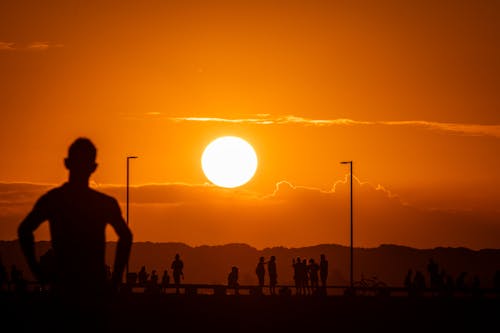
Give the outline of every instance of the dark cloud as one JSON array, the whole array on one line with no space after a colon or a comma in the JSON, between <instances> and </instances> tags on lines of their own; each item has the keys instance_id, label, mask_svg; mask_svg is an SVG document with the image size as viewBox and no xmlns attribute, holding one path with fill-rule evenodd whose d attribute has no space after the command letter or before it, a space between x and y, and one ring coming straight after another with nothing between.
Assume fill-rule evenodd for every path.
<instances>
[{"instance_id":1,"label":"dark cloud","mask_svg":"<svg viewBox=\"0 0 500 333\"><path fill-rule=\"evenodd\" d=\"M349 244L349 183L345 181L338 181L332 189L327 190L293 185L285 181L277 183L274 193L262 194L235 189L223 189L208 185L161 184L132 187L130 193L130 222L137 241L179 241L192 245L238 243L247 243L258 247L277 246L302 246L323 243ZM382 187L354 181L354 235L355 245L364 247L390 243L423 248L442 246L463 246L473 248L500 248L498 219L497 213L461 211L428 210L408 205ZM48 185L22 184L0 184L0 239L14 239L17 224L30 209L38 197L48 189ZM123 206L125 199L125 188L121 186L97 186L97 189L116 197Z\"/></svg>"}]
</instances>

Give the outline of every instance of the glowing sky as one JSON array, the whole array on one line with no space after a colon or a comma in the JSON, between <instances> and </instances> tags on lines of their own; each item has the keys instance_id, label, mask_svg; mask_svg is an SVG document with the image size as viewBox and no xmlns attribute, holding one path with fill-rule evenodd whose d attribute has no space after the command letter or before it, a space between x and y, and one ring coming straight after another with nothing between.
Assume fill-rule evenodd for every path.
<instances>
[{"instance_id":1,"label":"glowing sky","mask_svg":"<svg viewBox=\"0 0 500 333\"><path fill-rule=\"evenodd\" d=\"M342 182L348 170L338 162L354 159L355 174L364 185L357 190L358 244L362 246L395 243L419 247L438 246L500 247L500 98L500 4L496 1L54 1L23 1L5 0L0 2L0 207L0 239L14 239L16 225L45 188L35 184L59 185L67 176L62 162L69 144L78 136L87 136L97 144L99 167L92 180L102 189L123 199L125 156L132 154L141 156L132 162L131 179L134 186L132 215L136 240L183 241L190 244L246 242L256 246L284 245L293 246L330 242L347 244L348 197ZM254 145L260 164L253 181L230 193L208 187L200 165L201 154L208 143L221 135L238 135Z\"/></svg>"}]
</instances>

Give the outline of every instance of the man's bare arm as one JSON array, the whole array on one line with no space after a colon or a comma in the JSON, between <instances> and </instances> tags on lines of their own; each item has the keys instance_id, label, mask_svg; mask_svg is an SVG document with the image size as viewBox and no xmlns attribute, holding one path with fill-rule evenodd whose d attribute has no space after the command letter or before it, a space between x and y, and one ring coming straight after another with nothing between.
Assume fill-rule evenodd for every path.
<instances>
[{"instance_id":1,"label":"man's bare arm","mask_svg":"<svg viewBox=\"0 0 500 333\"><path fill-rule=\"evenodd\" d=\"M128 262L133 238L132 234L121 215L119 208L118 207L118 212L114 215L110 223L113 228L118 236L118 241L116 250L115 259L112 277L112 281L115 286L117 286L121 283L122 279L123 273Z\"/></svg>"},{"instance_id":2,"label":"man's bare arm","mask_svg":"<svg viewBox=\"0 0 500 333\"><path fill-rule=\"evenodd\" d=\"M42 277L39 263L36 257L34 245L34 232L46 219L42 211L40 201L39 201L33 209L21 223L18 228L18 235L21 248L24 255L27 261L29 267L36 279L40 281Z\"/></svg>"}]
</instances>

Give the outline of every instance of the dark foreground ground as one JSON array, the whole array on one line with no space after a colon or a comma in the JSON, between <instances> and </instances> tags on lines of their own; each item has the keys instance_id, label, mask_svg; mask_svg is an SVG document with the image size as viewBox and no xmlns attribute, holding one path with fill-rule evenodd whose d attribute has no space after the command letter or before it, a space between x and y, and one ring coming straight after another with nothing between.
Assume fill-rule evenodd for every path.
<instances>
[{"instance_id":1,"label":"dark foreground ground","mask_svg":"<svg viewBox=\"0 0 500 333\"><path fill-rule=\"evenodd\" d=\"M0 332L41 332L50 331L73 332L135 332L139 333L170 332L365 332L498 332L500 328L500 298L445 298L431 297L419 298L397 297L364 297L332 296L328 297L264 296L162 295L133 294L118 296L100 309L98 304L79 312L70 305L57 305L46 295L31 294L22 296L0 295Z\"/></svg>"}]
</instances>

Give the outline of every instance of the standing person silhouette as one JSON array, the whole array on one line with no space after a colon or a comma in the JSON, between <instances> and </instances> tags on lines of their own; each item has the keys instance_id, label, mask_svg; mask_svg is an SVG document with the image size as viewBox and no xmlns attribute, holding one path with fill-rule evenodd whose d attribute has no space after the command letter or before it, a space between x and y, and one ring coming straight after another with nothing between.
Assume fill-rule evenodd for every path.
<instances>
[{"instance_id":1,"label":"standing person silhouette","mask_svg":"<svg viewBox=\"0 0 500 333\"><path fill-rule=\"evenodd\" d=\"M276 293L275 289L277 284L277 271L276 260L275 256L271 256L269 261L268 263L268 267L269 281L270 279L269 285L270 293L271 295L275 295Z\"/></svg>"},{"instance_id":2,"label":"standing person silhouette","mask_svg":"<svg viewBox=\"0 0 500 333\"><path fill-rule=\"evenodd\" d=\"M256 267L255 272L257 276L260 290L262 291L262 288L264 285L265 269L264 264L265 266L264 257L260 257L259 261Z\"/></svg>"},{"instance_id":3,"label":"standing person silhouette","mask_svg":"<svg viewBox=\"0 0 500 333\"><path fill-rule=\"evenodd\" d=\"M165 268L162 278L161 286L162 288L162 292L164 292L165 293L170 282L170 275L169 277L168 272Z\"/></svg>"},{"instance_id":4,"label":"standing person silhouette","mask_svg":"<svg viewBox=\"0 0 500 333\"><path fill-rule=\"evenodd\" d=\"M117 288L121 282L124 270L129 257L132 241L132 235L122 216L118 202L114 198L89 188L89 178L96 169L96 147L88 138L78 138L71 145L64 163L69 172L69 180L61 186L51 190L38 199L32 210L21 223L18 229L18 234L21 247L30 269L39 281L44 281L43 271L35 256L34 241L34 232L44 221L48 221L54 258L54 278L52 282L52 289L57 299L74 304L96 304L96 300L102 298L107 288L105 264L105 230L107 223L112 226L118 237L113 273L111 282L113 287Z\"/></svg>"},{"instance_id":5,"label":"standing person silhouette","mask_svg":"<svg viewBox=\"0 0 500 333\"><path fill-rule=\"evenodd\" d=\"M312 258L310 259L309 260L309 264L307 267L308 273L309 271L310 281L310 285L312 294L318 294L319 287L319 283L318 282L319 278L318 273L320 269L320 267Z\"/></svg>"},{"instance_id":6,"label":"standing person silhouette","mask_svg":"<svg viewBox=\"0 0 500 333\"><path fill-rule=\"evenodd\" d=\"M324 254L321 254L320 257L320 265L319 263L320 269L320 274L321 286L324 290L326 293L326 286L328 275L328 260L326 260L326 258Z\"/></svg>"},{"instance_id":7,"label":"standing person silhouette","mask_svg":"<svg viewBox=\"0 0 500 333\"><path fill-rule=\"evenodd\" d=\"M172 263L171 268L173 272L172 274L173 274L174 281L176 288L176 294L179 294L179 289L181 278L181 277L184 278L183 270L184 266L183 262L184 261L180 260L180 255L176 253L175 258L175 259Z\"/></svg>"},{"instance_id":8,"label":"standing person silhouette","mask_svg":"<svg viewBox=\"0 0 500 333\"><path fill-rule=\"evenodd\" d=\"M228 275L228 288L233 288L234 290L235 295L239 295L239 284L238 280L239 276L239 269L235 266L233 266L230 273Z\"/></svg>"},{"instance_id":9,"label":"standing person silhouette","mask_svg":"<svg viewBox=\"0 0 500 333\"><path fill-rule=\"evenodd\" d=\"M301 271L300 267L301 265L301 261L300 257L297 257L297 259L292 259L292 265L294 273L293 277L294 279L296 290L296 295L301 295L301 288L302 284L301 275Z\"/></svg>"}]
</instances>

